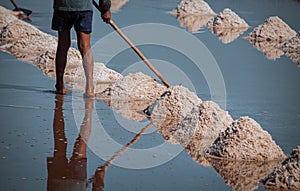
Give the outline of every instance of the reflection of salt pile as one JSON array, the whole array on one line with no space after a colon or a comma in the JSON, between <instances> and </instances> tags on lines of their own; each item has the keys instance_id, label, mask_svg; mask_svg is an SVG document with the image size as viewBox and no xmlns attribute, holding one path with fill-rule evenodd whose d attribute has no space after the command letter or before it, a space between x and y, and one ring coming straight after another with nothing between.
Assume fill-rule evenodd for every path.
<instances>
[{"instance_id":1,"label":"reflection of salt pile","mask_svg":"<svg viewBox=\"0 0 300 191\"><path fill-rule=\"evenodd\" d=\"M180 24L180 26L185 27L191 32L197 32L201 27L206 26L206 25L209 21L213 19L213 16L197 15L178 15L177 18L177 20Z\"/></svg>"},{"instance_id":2,"label":"reflection of salt pile","mask_svg":"<svg viewBox=\"0 0 300 191\"><path fill-rule=\"evenodd\" d=\"M268 177L263 180L262 181L262 182L267 190L295 190L300 190L300 146L299 146L294 149L289 157L278 166L275 169Z\"/></svg>"},{"instance_id":3,"label":"reflection of salt pile","mask_svg":"<svg viewBox=\"0 0 300 191\"><path fill-rule=\"evenodd\" d=\"M279 48L281 47L283 43L289 40L295 36L296 36L296 32L289 27L286 23L279 18L280 17L274 16L276 17L271 17L266 20L263 24L257 27L249 34L247 38L250 42L252 44L259 50L263 52L267 57L272 59L279 58L283 53Z\"/></svg>"},{"instance_id":4,"label":"reflection of salt pile","mask_svg":"<svg viewBox=\"0 0 300 191\"><path fill-rule=\"evenodd\" d=\"M208 28L216 35L217 35L220 40L224 43L229 43L231 42L238 37L245 31L249 28L249 26L245 21L245 20L241 18L235 13L231 10L227 8L225 9L218 15L212 21L208 22Z\"/></svg>"},{"instance_id":5,"label":"reflection of salt pile","mask_svg":"<svg viewBox=\"0 0 300 191\"><path fill-rule=\"evenodd\" d=\"M55 58L57 43L57 38L39 30L35 27L25 22L18 19L7 11L2 11L6 9L0 6L0 42L1 44L0 49L10 53L17 57L19 59L31 63L37 67L46 75L53 78L55 77ZM74 48L70 48L68 54L68 58L65 76L65 80L67 84L83 90L85 89L85 81L80 53ZM112 82L122 77L120 74L107 68L103 65L99 64L95 64L95 83L97 84L95 90L97 94L107 88L109 84L102 85L98 85L102 82ZM78 76L75 75L77 72Z\"/></svg>"},{"instance_id":6,"label":"reflection of salt pile","mask_svg":"<svg viewBox=\"0 0 300 191\"><path fill-rule=\"evenodd\" d=\"M167 139L169 139L173 129L177 123L179 123L187 114L191 112L192 108L196 105L202 102L195 93L191 92L186 88L182 86L175 86L172 87L146 109L145 113L151 117L151 121L158 129L163 135Z\"/></svg>"},{"instance_id":7,"label":"reflection of salt pile","mask_svg":"<svg viewBox=\"0 0 300 191\"><path fill-rule=\"evenodd\" d=\"M130 0L111 0L111 11L116 12L117 11L129 1Z\"/></svg>"},{"instance_id":8,"label":"reflection of salt pile","mask_svg":"<svg viewBox=\"0 0 300 191\"><path fill-rule=\"evenodd\" d=\"M299 34L288 41L283 45L282 49L286 56L287 56L294 62L298 65L300 65L300 33L297 33Z\"/></svg>"},{"instance_id":9,"label":"reflection of salt pile","mask_svg":"<svg viewBox=\"0 0 300 191\"><path fill-rule=\"evenodd\" d=\"M230 43L236 39L241 35L248 29L246 28L213 28L211 29L214 35L215 34L219 39L222 43L226 44Z\"/></svg>"},{"instance_id":10,"label":"reflection of salt pile","mask_svg":"<svg viewBox=\"0 0 300 191\"><path fill-rule=\"evenodd\" d=\"M130 74L112 84L108 92L109 100L109 105L120 113L125 117L129 119L142 120L145 116L137 113L137 111L141 111L146 108L146 107L163 93L167 88L154 80L154 79L140 72L138 73Z\"/></svg>"},{"instance_id":11,"label":"reflection of salt pile","mask_svg":"<svg viewBox=\"0 0 300 191\"><path fill-rule=\"evenodd\" d=\"M233 121L230 115L225 111L219 108L217 104L211 101L205 101L199 105L195 106L191 112L178 124L176 126L173 131L173 135L170 137L170 142L174 143L178 143L185 147L186 151L191 155L194 160L202 164L208 165L203 157L207 148L211 145L221 132L228 128Z\"/></svg>"},{"instance_id":12,"label":"reflection of salt pile","mask_svg":"<svg viewBox=\"0 0 300 191\"><path fill-rule=\"evenodd\" d=\"M257 122L250 118L246 117L242 117L236 121L217 138L213 145L209 148L208 152L208 156L212 156L217 158L237 160L253 161L263 161L279 159L283 159L285 156L283 152L280 147L276 145L269 133L263 130Z\"/></svg>"},{"instance_id":13,"label":"reflection of salt pile","mask_svg":"<svg viewBox=\"0 0 300 191\"><path fill-rule=\"evenodd\" d=\"M208 158L209 162L225 181L228 185L232 187L236 191L250 191L257 190L258 186L257 182L266 177L274 168L274 167L280 163L280 161L240 161L220 160L216 159Z\"/></svg>"},{"instance_id":14,"label":"reflection of salt pile","mask_svg":"<svg viewBox=\"0 0 300 191\"><path fill-rule=\"evenodd\" d=\"M172 15L173 13L177 18L177 19L181 26L186 27L187 27L189 31L194 32L198 31L199 29L207 24L207 22L211 20L215 14L214 12L206 2L202 0L182 0L178 6L177 6L176 10L172 11Z\"/></svg>"},{"instance_id":15,"label":"reflection of salt pile","mask_svg":"<svg viewBox=\"0 0 300 191\"><path fill-rule=\"evenodd\" d=\"M251 41L252 45L258 50L262 52L268 59L276 59L280 57L280 56L284 54L282 50L279 48L285 43L283 42L280 43L276 41Z\"/></svg>"}]
</instances>

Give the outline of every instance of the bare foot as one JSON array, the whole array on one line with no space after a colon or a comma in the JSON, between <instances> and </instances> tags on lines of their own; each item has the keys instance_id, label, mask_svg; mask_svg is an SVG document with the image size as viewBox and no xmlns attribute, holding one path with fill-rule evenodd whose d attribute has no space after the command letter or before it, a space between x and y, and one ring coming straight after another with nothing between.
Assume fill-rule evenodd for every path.
<instances>
[{"instance_id":1,"label":"bare foot","mask_svg":"<svg viewBox=\"0 0 300 191\"><path fill-rule=\"evenodd\" d=\"M68 93L70 91L68 89L63 86L64 87L59 87L58 85L54 86L56 87L56 89L55 93L58 94L64 95Z\"/></svg>"},{"instance_id":2,"label":"bare foot","mask_svg":"<svg viewBox=\"0 0 300 191\"><path fill-rule=\"evenodd\" d=\"M95 98L95 93L91 92L88 92L84 93L84 98L88 98L93 99Z\"/></svg>"}]
</instances>

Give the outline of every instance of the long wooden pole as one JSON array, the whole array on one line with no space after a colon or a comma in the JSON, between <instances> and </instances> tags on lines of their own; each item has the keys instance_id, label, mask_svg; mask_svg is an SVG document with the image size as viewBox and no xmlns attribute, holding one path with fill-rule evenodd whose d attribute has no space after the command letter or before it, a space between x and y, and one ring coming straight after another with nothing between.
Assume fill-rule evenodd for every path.
<instances>
[{"instance_id":1,"label":"long wooden pole","mask_svg":"<svg viewBox=\"0 0 300 191\"><path fill-rule=\"evenodd\" d=\"M12 4L13 4L16 9L16 10L21 11L20 7L16 4L14 0L10 0Z\"/></svg>"},{"instance_id":2,"label":"long wooden pole","mask_svg":"<svg viewBox=\"0 0 300 191\"><path fill-rule=\"evenodd\" d=\"M170 86L170 85L165 79L162 75L150 62L142 53L129 39L119 28L114 22L114 21L110 19L109 23L118 33L130 46L138 55L144 62L156 75L163 83L168 89ZM101 12L100 8L99 6L95 0L93 0L93 5Z\"/></svg>"},{"instance_id":3,"label":"long wooden pole","mask_svg":"<svg viewBox=\"0 0 300 191\"><path fill-rule=\"evenodd\" d=\"M151 127L152 127L152 124L150 123L142 129L141 130L130 142L125 145L108 160L106 162L103 166L99 166L96 170L97 171L102 171L103 175L102 179L104 179L105 172L107 168L111 165L114 160L116 159L126 150L140 139L145 131ZM88 182L91 183L95 178L95 174L94 176L90 178Z\"/></svg>"},{"instance_id":4,"label":"long wooden pole","mask_svg":"<svg viewBox=\"0 0 300 191\"><path fill-rule=\"evenodd\" d=\"M150 62L143 54L129 39L119 28L114 22L113 20L110 20L109 23L118 33L130 46L138 55L150 69L154 72L167 88L171 87L170 86L170 85L162 75Z\"/></svg>"},{"instance_id":5,"label":"long wooden pole","mask_svg":"<svg viewBox=\"0 0 300 191\"><path fill-rule=\"evenodd\" d=\"M111 165L113 161L117 158L126 150L138 141L142 136L145 131L146 133L146 130L153 126L150 122L149 124L142 129L141 130L130 142L125 145L114 155L108 160L106 162L104 166L108 167L109 166Z\"/></svg>"}]
</instances>

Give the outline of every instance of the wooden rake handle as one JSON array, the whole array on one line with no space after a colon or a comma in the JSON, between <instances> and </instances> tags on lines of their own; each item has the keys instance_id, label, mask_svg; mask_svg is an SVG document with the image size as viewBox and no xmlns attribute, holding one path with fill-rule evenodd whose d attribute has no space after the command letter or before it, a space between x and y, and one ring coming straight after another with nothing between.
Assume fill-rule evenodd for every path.
<instances>
[{"instance_id":1,"label":"wooden rake handle","mask_svg":"<svg viewBox=\"0 0 300 191\"><path fill-rule=\"evenodd\" d=\"M114 22L113 20L110 20L109 23L118 33L130 46L138 55L144 62L156 75L163 83L168 89L170 86L170 85L162 75L150 62L143 54L129 39L119 28Z\"/></svg>"},{"instance_id":2,"label":"wooden rake handle","mask_svg":"<svg viewBox=\"0 0 300 191\"><path fill-rule=\"evenodd\" d=\"M14 6L16 10L21 11L20 7L16 4L14 0L10 0L11 2Z\"/></svg>"}]
</instances>

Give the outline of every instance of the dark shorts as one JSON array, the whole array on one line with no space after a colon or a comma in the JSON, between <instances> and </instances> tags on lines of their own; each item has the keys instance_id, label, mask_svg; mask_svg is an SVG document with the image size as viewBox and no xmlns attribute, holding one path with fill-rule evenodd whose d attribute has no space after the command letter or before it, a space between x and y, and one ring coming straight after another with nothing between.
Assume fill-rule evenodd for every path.
<instances>
[{"instance_id":1,"label":"dark shorts","mask_svg":"<svg viewBox=\"0 0 300 191\"><path fill-rule=\"evenodd\" d=\"M52 23L52 27L50 27L54 30L60 31L68 29L69 30L74 26L74 27L76 31L85 32L92 32L92 22L93 12L91 11L61 11L55 10L53 14Z\"/></svg>"}]
</instances>

